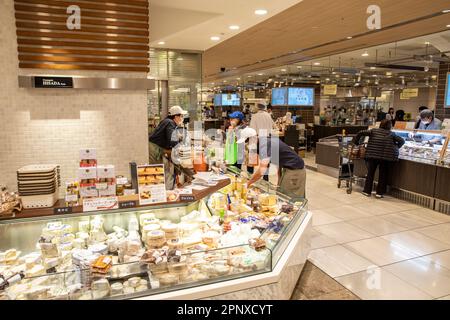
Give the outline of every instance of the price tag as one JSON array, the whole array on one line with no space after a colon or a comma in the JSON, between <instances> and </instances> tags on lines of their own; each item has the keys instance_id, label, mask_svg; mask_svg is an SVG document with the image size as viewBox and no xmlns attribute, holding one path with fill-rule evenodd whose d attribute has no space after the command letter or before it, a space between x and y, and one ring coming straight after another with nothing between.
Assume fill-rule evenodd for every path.
<instances>
[{"instance_id":1,"label":"price tag","mask_svg":"<svg viewBox=\"0 0 450 320\"><path fill-rule=\"evenodd\" d=\"M63 214L71 214L73 212L72 207L56 207L58 208L54 208L54 214L58 215Z\"/></svg>"},{"instance_id":2,"label":"price tag","mask_svg":"<svg viewBox=\"0 0 450 320\"><path fill-rule=\"evenodd\" d=\"M180 195L180 201L187 201L191 202L196 200L195 196L191 195Z\"/></svg>"},{"instance_id":3,"label":"price tag","mask_svg":"<svg viewBox=\"0 0 450 320\"><path fill-rule=\"evenodd\" d=\"M83 202L83 211L86 212L98 211L109 210L117 209L119 208L119 204L118 197L104 197L100 198L94 198L84 199Z\"/></svg>"},{"instance_id":4,"label":"price tag","mask_svg":"<svg viewBox=\"0 0 450 320\"><path fill-rule=\"evenodd\" d=\"M134 208L138 206L137 201L127 201L123 202L120 202L119 204L119 208L121 209Z\"/></svg>"}]
</instances>

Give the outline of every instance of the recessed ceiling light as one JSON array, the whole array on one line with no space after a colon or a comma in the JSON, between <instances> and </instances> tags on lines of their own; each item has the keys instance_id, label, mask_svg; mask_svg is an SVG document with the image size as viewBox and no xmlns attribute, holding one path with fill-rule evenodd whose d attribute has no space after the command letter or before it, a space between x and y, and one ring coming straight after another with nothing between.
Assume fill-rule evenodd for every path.
<instances>
[{"instance_id":1,"label":"recessed ceiling light","mask_svg":"<svg viewBox=\"0 0 450 320\"><path fill-rule=\"evenodd\" d=\"M285 69L281 69L281 72L286 72L288 70Z\"/></svg>"},{"instance_id":2,"label":"recessed ceiling light","mask_svg":"<svg viewBox=\"0 0 450 320\"><path fill-rule=\"evenodd\" d=\"M373 66L369 68L372 70L376 70L376 68L377 67Z\"/></svg>"},{"instance_id":3,"label":"recessed ceiling light","mask_svg":"<svg viewBox=\"0 0 450 320\"><path fill-rule=\"evenodd\" d=\"M441 11L444 13L450 13L450 9L448 9L446 10Z\"/></svg>"},{"instance_id":4,"label":"recessed ceiling light","mask_svg":"<svg viewBox=\"0 0 450 320\"><path fill-rule=\"evenodd\" d=\"M220 37L216 36L212 36L210 39L213 41L219 41L220 39Z\"/></svg>"},{"instance_id":5,"label":"recessed ceiling light","mask_svg":"<svg viewBox=\"0 0 450 320\"><path fill-rule=\"evenodd\" d=\"M392 72L386 72L386 76L392 76Z\"/></svg>"},{"instance_id":6,"label":"recessed ceiling light","mask_svg":"<svg viewBox=\"0 0 450 320\"><path fill-rule=\"evenodd\" d=\"M425 45L430 45L430 42L425 42Z\"/></svg>"},{"instance_id":7,"label":"recessed ceiling light","mask_svg":"<svg viewBox=\"0 0 450 320\"><path fill-rule=\"evenodd\" d=\"M362 56L364 57L368 57L369 55L369 53L367 51L363 53Z\"/></svg>"},{"instance_id":8,"label":"recessed ceiling light","mask_svg":"<svg viewBox=\"0 0 450 320\"><path fill-rule=\"evenodd\" d=\"M450 24L445 27L450 28Z\"/></svg>"},{"instance_id":9,"label":"recessed ceiling light","mask_svg":"<svg viewBox=\"0 0 450 320\"><path fill-rule=\"evenodd\" d=\"M257 9L256 11L255 9L255 14L258 15L265 15L269 12L267 10L263 9Z\"/></svg>"},{"instance_id":10,"label":"recessed ceiling light","mask_svg":"<svg viewBox=\"0 0 450 320\"><path fill-rule=\"evenodd\" d=\"M320 62L316 62L315 61L314 65L318 66L322 64Z\"/></svg>"},{"instance_id":11,"label":"recessed ceiling light","mask_svg":"<svg viewBox=\"0 0 450 320\"><path fill-rule=\"evenodd\" d=\"M354 37L350 36L346 38L349 39L349 40L353 38Z\"/></svg>"},{"instance_id":12,"label":"recessed ceiling light","mask_svg":"<svg viewBox=\"0 0 450 320\"><path fill-rule=\"evenodd\" d=\"M233 30L238 30L241 28L237 25L232 25L228 27L230 28L228 29Z\"/></svg>"},{"instance_id":13,"label":"recessed ceiling light","mask_svg":"<svg viewBox=\"0 0 450 320\"><path fill-rule=\"evenodd\" d=\"M265 74L261 73L259 74L257 75L259 76L263 76Z\"/></svg>"},{"instance_id":14,"label":"recessed ceiling light","mask_svg":"<svg viewBox=\"0 0 450 320\"><path fill-rule=\"evenodd\" d=\"M316 81L316 84L320 84L321 82L320 81Z\"/></svg>"},{"instance_id":15,"label":"recessed ceiling light","mask_svg":"<svg viewBox=\"0 0 450 320\"><path fill-rule=\"evenodd\" d=\"M158 45L165 45L165 42L164 41L160 41L159 43L158 41Z\"/></svg>"}]
</instances>

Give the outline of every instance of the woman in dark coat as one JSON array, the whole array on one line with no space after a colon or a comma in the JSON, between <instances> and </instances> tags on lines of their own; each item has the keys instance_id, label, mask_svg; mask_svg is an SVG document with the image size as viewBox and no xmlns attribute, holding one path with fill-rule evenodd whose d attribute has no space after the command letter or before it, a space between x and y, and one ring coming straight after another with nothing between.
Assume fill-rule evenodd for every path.
<instances>
[{"instance_id":1,"label":"woman in dark coat","mask_svg":"<svg viewBox=\"0 0 450 320\"><path fill-rule=\"evenodd\" d=\"M353 141L358 146L361 142L361 138L369 136L369 140L367 145L365 157L367 161L368 172L363 193L365 196L371 196L374 178L377 169L379 166L379 179L376 194L376 198L383 198L383 197L387 190L387 181L389 168L394 162L398 161L399 154L399 150L405 143L404 139L391 132L392 126L392 122L388 120L383 120L378 128L359 132Z\"/></svg>"}]
</instances>

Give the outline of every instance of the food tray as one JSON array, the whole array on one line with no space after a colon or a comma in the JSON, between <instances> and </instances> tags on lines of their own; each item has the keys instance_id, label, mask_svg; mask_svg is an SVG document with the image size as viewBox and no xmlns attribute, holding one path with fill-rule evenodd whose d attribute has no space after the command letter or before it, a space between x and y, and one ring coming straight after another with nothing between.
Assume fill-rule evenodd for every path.
<instances>
[{"instance_id":1,"label":"food tray","mask_svg":"<svg viewBox=\"0 0 450 320\"><path fill-rule=\"evenodd\" d=\"M23 167L17 170L18 175L25 174L49 174L59 170L59 166L58 165L46 164L48 165L43 164L45 165L31 165Z\"/></svg>"},{"instance_id":2,"label":"food tray","mask_svg":"<svg viewBox=\"0 0 450 320\"><path fill-rule=\"evenodd\" d=\"M52 207L58 200L58 192L54 192L54 193L46 195L21 196L23 206L25 209L40 208L45 208Z\"/></svg>"}]
</instances>

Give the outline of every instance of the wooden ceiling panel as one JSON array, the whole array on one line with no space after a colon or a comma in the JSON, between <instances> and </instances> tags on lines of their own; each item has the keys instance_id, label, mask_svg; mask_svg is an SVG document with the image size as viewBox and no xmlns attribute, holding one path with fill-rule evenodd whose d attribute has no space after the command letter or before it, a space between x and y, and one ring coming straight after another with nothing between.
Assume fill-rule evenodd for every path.
<instances>
[{"instance_id":1,"label":"wooden ceiling panel","mask_svg":"<svg viewBox=\"0 0 450 320\"><path fill-rule=\"evenodd\" d=\"M36 68L62 70L105 70L149 72L149 22L148 1L138 0L123 1L119 0L95 1L82 0L76 1L52 0L15 0L15 11L18 47L19 68ZM78 5L81 10L81 28L70 30L67 25L67 8L72 5Z\"/></svg>"},{"instance_id":2,"label":"wooden ceiling panel","mask_svg":"<svg viewBox=\"0 0 450 320\"><path fill-rule=\"evenodd\" d=\"M280 60L290 54L304 50L301 54L310 58L314 58L316 54L333 54L332 50L323 50L327 46L343 40L350 36L358 39L358 45L372 46L390 41L401 40L427 33L417 21L431 20L435 25L427 25L429 33L443 31L448 23L448 15L443 15L442 11L449 8L449 0L415 0L412 6L410 0L380 0L376 3L381 7L382 30L371 31L367 29L366 22L368 17L367 8L374 1L366 0L342 0L338 1L320 0L304 0L304 1L265 21L206 51L203 56L203 69L205 81L213 80L234 74L238 74L247 69L264 69L265 65L272 64L274 59ZM447 16L447 23L443 24L439 19L435 19L439 14L444 20ZM341 45L352 49L357 46L355 42L352 46L347 43ZM223 67L230 71L224 74L219 71ZM404 23L415 28L400 28ZM372 34L376 35L373 39L368 36ZM435 27L440 23L440 29ZM320 47L322 50L313 50ZM398 27L398 32L393 26Z\"/></svg>"}]
</instances>

